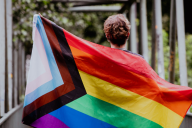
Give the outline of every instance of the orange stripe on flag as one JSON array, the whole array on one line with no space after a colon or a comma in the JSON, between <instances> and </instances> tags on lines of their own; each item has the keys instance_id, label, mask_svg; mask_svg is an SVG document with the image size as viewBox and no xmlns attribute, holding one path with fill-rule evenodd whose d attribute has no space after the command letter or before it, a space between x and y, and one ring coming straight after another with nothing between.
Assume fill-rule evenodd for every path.
<instances>
[{"instance_id":1,"label":"orange stripe on flag","mask_svg":"<svg viewBox=\"0 0 192 128\"><path fill-rule=\"evenodd\" d=\"M160 86L153 80L140 75L125 69L124 67L117 65L111 65L109 61L108 60L104 60L96 56L89 54L71 46L70 47L77 66L79 70L81 70L89 74L99 78L113 84L143 96L155 101L165 106L173 111L179 115L183 117L185 116L187 110L191 103L191 101L187 100L183 100L186 98L185 97L177 92Z\"/></svg>"},{"instance_id":2,"label":"orange stripe on flag","mask_svg":"<svg viewBox=\"0 0 192 128\"><path fill-rule=\"evenodd\" d=\"M136 55L122 51L123 50L114 49L96 44L82 39L78 37L77 37L70 33L64 30L63 30L69 45L74 47L80 50L90 54L98 57L103 61L103 60L107 60L109 64L110 63L114 63L131 71L144 77L149 78L155 81L160 85L169 89L177 92L184 96L186 99L187 100L191 100L192 102L192 89L188 87L181 86L172 84L166 81L159 77L156 73L144 59Z\"/></svg>"}]
</instances>

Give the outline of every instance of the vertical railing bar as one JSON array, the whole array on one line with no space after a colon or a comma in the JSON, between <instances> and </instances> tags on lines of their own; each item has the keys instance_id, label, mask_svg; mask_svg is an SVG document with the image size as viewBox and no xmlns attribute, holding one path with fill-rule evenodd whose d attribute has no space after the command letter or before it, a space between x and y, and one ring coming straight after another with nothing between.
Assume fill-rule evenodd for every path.
<instances>
[{"instance_id":1,"label":"vertical railing bar","mask_svg":"<svg viewBox=\"0 0 192 128\"><path fill-rule=\"evenodd\" d=\"M142 48L142 54L145 60L148 62L148 41L147 36L148 38L147 33L147 19L146 4L146 0L141 0L140 3L140 22L141 20L140 25L140 34L141 40L140 40Z\"/></svg>"},{"instance_id":2,"label":"vertical railing bar","mask_svg":"<svg viewBox=\"0 0 192 128\"><path fill-rule=\"evenodd\" d=\"M13 72L12 67L12 59L13 61L12 56L12 0L5 0L7 1L6 6L6 10L8 11L6 11L7 27L7 57L8 63L7 61L8 70L7 74L8 80L8 102L9 110L13 109L12 108L12 70Z\"/></svg>"},{"instance_id":3,"label":"vertical railing bar","mask_svg":"<svg viewBox=\"0 0 192 128\"><path fill-rule=\"evenodd\" d=\"M137 42L136 38L137 40L136 33L136 2L133 2L130 8L130 21L131 25L130 36L130 49L133 53L137 53Z\"/></svg>"},{"instance_id":4,"label":"vertical railing bar","mask_svg":"<svg viewBox=\"0 0 192 128\"><path fill-rule=\"evenodd\" d=\"M162 27L162 21L161 6L161 0L154 0L155 4L154 3L155 7L155 23L156 21L155 25L156 23L155 29L156 27L155 31L156 29L156 37L158 52L158 74L161 78L165 79L164 68L164 62L163 47L163 42Z\"/></svg>"},{"instance_id":5,"label":"vertical railing bar","mask_svg":"<svg viewBox=\"0 0 192 128\"><path fill-rule=\"evenodd\" d=\"M125 45L125 49L128 50L128 40L127 40ZM123 13L124 17L128 19L127 16L127 13L125 12ZM129 21L130 20L128 20L128 21Z\"/></svg>"},{"instance_id":6,"label":"vertical railing bar","mask_svg":"<svg viewBox=\"0 0 192 128\"><path fill-rule=\"evenodd\" d=\"M5 16L4 14L5 18L4 16L5 20L5 112L6 114L9 110L9 90L8 75L8 50L7 35L7 2L8 1L4 0L5 8Z\"/></svg>"},{"instance_id":7,"label":"vertical railing bar","mask_svg":"<svg viewBox=\"0 0 192 128\"><path fill-rule=\"evenodd\" d=\"M18 84L18 41L16 41L14 45L14 91L15 95L14 96L15 100L14 98L15 104L16 107L18 104L18 90L17 92Z\"/></svg>"},{"instance_id":8,"label":"vertical railing bar","mask_svg":"<svg viewBox=\"0 0 192 128\"><path fill-rule=\"evenodd\" d=\"M24 95L25 91L25 49L23 45L22 47L22 95Z\"/></svg>"},{"instance_id":9,"label":"vertical railing bar","mask_svg":"<svg viewBox=\"0 0 192 128\"><path fill-rule=\"evenodd\" d=\"M157 48L156 35L155 33L156 31L155 30L155 25L156 27L155 22L155 4L154 6L155 2L156 1L152 0L152 33L151 48L151 67L154 68L152 69L156 71L156 56L157 50L156 52Z\"/></svg>"},{"instance_id":10,"label":"vertical railing bar","mask_svg":"<svg viewBox=\"0 0 192 128\"><path fill-rule=\"evenodd\" d=\"M19 54L19 58L18 56L19 64L18 73L19 73L18 77L19 81L18 87L19 91L18 90L19 94L19 98L18 96L19 100L18 104L19 103L20 105L21 101L21 98L20 100L22 93L22 43L20 40L18 46L19 44L19 52L18 50Z\"/></svg>"},{"instance_id":11,"label":"vertical railing bar","mask_svg":"<svg viewBox=\"0 0 192 128\"><path fill-rule=\"evenodd\" d=\"M0 31L1 29L0 34L0 82L1 80L0 85L0 117L2 117L4 115L5 111L5 1L3 1L5 0L1 1L0 8Z\"/></svg>"},{"instance_id":12,"label":"vertical railing bar","mask_svg":"<svg viewBox=\"0 0 192 128\"><path fill-rule=\"evenodd\" d=\"M13 47L12 48L13 52L12 50L12 58L13 56L12 60L13 58L12 65L13 75L12 86L13 84L12 89L12 108L14 108L16 106L15 101L15 65L14 67L15 59L15 54L14 56L15 52L15 48L13 42L12 43Z\"/></svg>"},{"instance_id":13,"label":"vertical railing bar","mask_svg":"<svg viewBox=\"0 0 192 128\"><path fill-rule=\"evenodd\" d=\"M180 76L181 85L184 86L188 86L187 76L187 72L186 55L185 40L184 19L184 15L183 0L176 0L176 16L177 30L178 44L179 60Z\"/></svg>"},{"instance_id":14,"label":"vertical railing bar","mask_svg":"<svg viewBox=\"0 0 192 128\"><path fill-rule=\"evenodd\" d=\"M170 15L170 25L169 38L170 54L169 70L169 81L170 83L174 83L175 73L174 75L175 71L175 51L176 35L176 15L175 4L175 0L171 0L171 4Z\"/></svg>"},{"instance_id":15,"label":"vertical railing bar","mask_svg":"<svg viewBox=\"0 0 192 128\"><path fill-rule=\"evenodd\" d=\"M18 63L17 68L18 69L17 72L17 77L18 75L17 80L18 80L17 83L17 103L20 104L20 42L19 40L17 46L18 44L18 50L17 54L18 58L17 57L18 62L16 63Z\"/></svg>"},{"instance_id":16,"label":"vertical railing bar","mask_svg":"<svg viewBox=\"0 0 192 128\"><path fill-rule=\"evenodd\" d=\"M130 35L127 42L128 44L127 43L127 48L130 52L131 50L131 42L130 37L131 39ZM130 15L131 17L130 12L130 5L128 9L129 10L127 15L129 20L131 26L130 18L131 20ZM130 28L130 32L131 34L131 30Z\"/></svg>"}]
</instances>

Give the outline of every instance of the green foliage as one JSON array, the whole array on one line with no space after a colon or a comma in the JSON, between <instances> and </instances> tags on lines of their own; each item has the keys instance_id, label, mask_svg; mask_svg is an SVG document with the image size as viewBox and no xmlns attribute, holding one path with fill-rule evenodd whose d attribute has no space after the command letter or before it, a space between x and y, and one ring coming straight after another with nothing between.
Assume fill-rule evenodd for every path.
<instances>
[{"instance_id":1,"label":"green foliage","mask_svg":"<svg viewBox=\"0 0 192 128\"><path fill-rule=\"evenodd\" d=\"M168 80L168 75L169 61L169 53L170 55L169 50L170 50L169 45L169 40L168 36L169 36L167 32L165 30L161 31L163 32L163 46L164 60L164 67L165 75L165 79Z\"/></svg>"},{"instance_id":2,"label":"green foliage","mask_svg":"<svg viewBox=\"0 0 192 128\"><path fill-rule=\"evenodd\" d=\"M18 41L22 42L25 46L27 55L28 54L30 54L32 46L32 25L33 15L39 13L46 18L54 22L58 25L62 27L73 34L90 41L93 42L105 45L105 46L109 46L109 44L106 39L103 30L103 24L106 18L110 15L115 14L113 13L103 13L99 12L95 13L80 13L72 12L68 11L68 9L71 5L70 4L60 3L53 3L48 0L44 0L39 2L36 2L36 0L23 0L21 1L13 0L13 41L14 43Z\"/></svg>"},{"instance_id":3,"label":"green foliage","mask_svg":"<svg viewBox=\"0 0 192 128\"><path fill-rule=\"evenodd\" d=\"M165 76L165 80L167 80L168 82L169 76L169 67L170 53L169 40L169 36L168 32L167 32L164 30L162 30L163 34L163 44L164 60L164 64ZM176 46L175 62L175 80L174 84L175 84L179 85L180 83L179 68L179 64L178 51L178 47Z\"/></svg>"},{"instance_id":4,"label":"green foliage","mask_svg":"<svg viewBox=\"0 0 192 128\"><path fill-rule=\"evenodd\" d=\"M189 35L186 35L186 53L187 67L188 80L188 84L191 88L192 86L192 35L191 34L187 34Z\"/></svg>"},{"instance_id":5,"label":"green foliage","mask_svg":"<svg viewBox=\"0 0 192 128\"><path fill-rule=\"evenodd\" d=\"M187 66L188 82L189 87L192 87L192 34L187 34L185 39L186 45L186 54ZM170 53L169 42L169 36L168 31L167 33L164 29L162 30L163 34L163 43L164 59L164 64L165 76L165 80L169 81L168 80L169 74L168 75L169 62L170 58L169 60ZM180 85L180 80L179 63L178 48L178 44L176 47L175 58L175 80L174 84ZM150 59L151 55L151 35L149 32L148 39L149 56ZM151 58L149 61L150 65L151 63Z\"/></svg>"},{"instance_id":6,"label":"green foliage","mask_svg":"<svg viewBox=\"0 0 192 128\"><path fill-rule=\"evenodd\" d=\"M188 83L189 86L192 87L192 35L188 34L188 36L187 34L185 39L186 47L186 55L187 67ZM170 52L169 45L168 33L164 30L163 31L163 40L164 50L163 48L164 52L164 58L165 74L165 79L168 80L168 76L169 60L169 56ZM181 85L180 84L180 80L179 63L178 48L178 44L176 47L175 69L175 84Z\"/></svg>"},{"instance_id":7,"label":"green foliage","mask_svg":"<svg viewBox=\"0 0 192 128\"><path fill-rule=\"evenodd\" d=\"M192 114L192 108L191 106L190 111Z\"/></svg>"}]
</instances>

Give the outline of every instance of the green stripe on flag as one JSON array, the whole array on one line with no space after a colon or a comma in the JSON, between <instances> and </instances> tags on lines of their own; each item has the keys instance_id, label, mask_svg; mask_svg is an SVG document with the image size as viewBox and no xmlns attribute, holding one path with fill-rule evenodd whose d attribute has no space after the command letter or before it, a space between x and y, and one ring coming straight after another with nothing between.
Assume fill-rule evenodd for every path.
<instances>
[{"instance_id":1,"label":"green stripe on flag","mask_svg":"<svg viewBox=\"0 0 192 128\"><path fill-rule=\"evenodd\" d=\"M126 127L133 128L161 128L163 127L154 122L135 114L121 108L114 105L101 100L96 98L92 96L87 94L68 104L66 106L70 107L74 109L90 116L98 119L115 126L119 128L128 128ZM139 109L138 111L140 111Z\"/></svg>"}]
</instances>

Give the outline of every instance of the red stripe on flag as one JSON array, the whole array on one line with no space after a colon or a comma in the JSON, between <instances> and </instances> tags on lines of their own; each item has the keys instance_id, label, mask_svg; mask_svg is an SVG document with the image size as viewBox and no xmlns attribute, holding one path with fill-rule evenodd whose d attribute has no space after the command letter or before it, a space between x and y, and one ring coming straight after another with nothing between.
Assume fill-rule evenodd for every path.
<instances>
[{"instance_id":1,"label":"red stripe on flag","mask_svg":"<svg viewBox=\"0 0 192 128\"><path fill-rule=\"evenodd\" d=\"M156 81L151 79L157 74L147 66L149 66L141 57L127 53L123 51L118 50L109 48L88 42L76 37L75 38L65 31L65 35L68 42L71 48L77 67L81 70L89 74L97 77L111 83L146 97L162 104L175 112L183 117L184 117L187 110L191 103L188 99L181 94L176 91L166 88L159 86ZM138 59L140 63L141 67L138 66ZM144 67L148 69L144 69L143 68L144 72L140 70ZM151 73L154 76L150 77ZM150 70L147 72L144 70ZM179 88L183 88L180 85ZM136 68L141 68L139 69L136 70Z\"/></svg>"},{"instance_id":2,"label":"red stripe on flag","mask_svg":"<svg viewBox=\"0 0 192 128\"><path fill-rule=\"evenodd\" d=\"M123 66L124 68L128 69L128 70L138 74L147 78L153 79L155 81L160 85L164 87L168 88L174 91L176 91L190 100L192 100L192 89L188 87L176 85L170 83L166 81L159 77L156 73L144 59L136 55L122 51L123 50L114 49L96 44L82 39L70 33L65 30L63 30L69 45L74 47L80 50L90 54L97 57L102 58L105 60L107 59Z\"/></svg>"}]
</instances>

